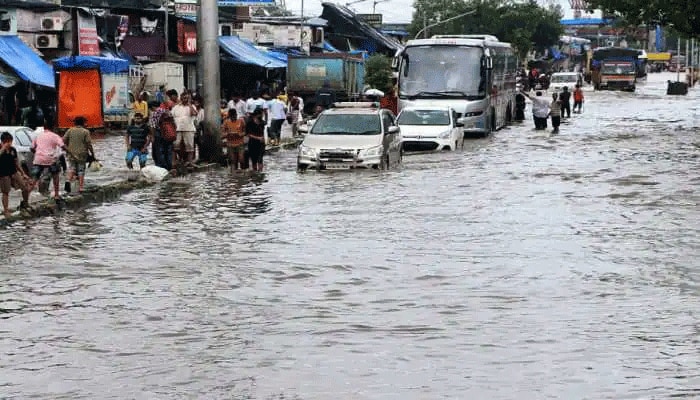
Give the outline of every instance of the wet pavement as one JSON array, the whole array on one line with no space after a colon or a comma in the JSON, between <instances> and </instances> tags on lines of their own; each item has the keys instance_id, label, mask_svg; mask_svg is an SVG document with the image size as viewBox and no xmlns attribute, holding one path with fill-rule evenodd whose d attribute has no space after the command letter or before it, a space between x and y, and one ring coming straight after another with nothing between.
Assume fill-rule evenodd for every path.
<instances>
[{"instance_id":1,"label":"wet pavement","mask_svg":"<svg viewBox=\"0 0 700 400\"><path fill-rule=\"evenodd\" d=\"M172 398L303 399L647 399L700 397L700 325L697 305L700 298L700 157L698 87L686 97L665 96L666 75L652 74L636 93L588 92L583 115L576 115L554 136L533 130L530 119L485 139L467 141L463 151L408 156L399 170L296 174L293 150L268 155L265 175L232 174L219 170L181 178L125 195L119 201L13 225L0 236L5 262L0 274L0 397L52 399L168 399Z\"/></svg>"}]
</instances>

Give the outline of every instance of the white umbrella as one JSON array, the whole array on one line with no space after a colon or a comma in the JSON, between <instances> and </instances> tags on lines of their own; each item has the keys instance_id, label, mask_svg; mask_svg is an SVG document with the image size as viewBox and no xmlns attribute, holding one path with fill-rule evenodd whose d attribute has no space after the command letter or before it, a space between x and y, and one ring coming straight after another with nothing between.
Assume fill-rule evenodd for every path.
<instances>
[{"instance_id":1,"label":"white umbrella","mask_svg":"<svg viewBox=\"0 0 700 400\"><path fill-rule=\"evenodd\" d=\"M371 89L366 90L363 95L370 96L383 97L385 93L380 90L371 88Z\"/></svg>"}]
</instances>

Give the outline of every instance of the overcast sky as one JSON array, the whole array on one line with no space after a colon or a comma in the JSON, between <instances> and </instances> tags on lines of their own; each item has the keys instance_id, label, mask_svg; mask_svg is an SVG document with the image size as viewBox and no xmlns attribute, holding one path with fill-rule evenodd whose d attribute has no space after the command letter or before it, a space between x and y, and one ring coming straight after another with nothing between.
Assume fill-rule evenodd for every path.
<instances>
[{"instance_id":1,"label":"overcast sky","mask_svg":"<svg viewBox=\"0 0 700 400\"><path fill-rule=\"evenodd\" d=\"M376 4L376 13L383 13L383 19L385 23L407 23L411 21L413 10L413 4L414 0L379 0ZM322 9L321 0L304 0L304 15L315 16L320 16ZM371 13L373 6L375 0L365 0L349 6L357 13ZM302 0L285 0L287 9L297 15L300 13ZM567 0L559 0L565 11L565 18L572 18L572 13ZM355 0L334 1L343 5ZM542 0L541 3L545 3L546 0Z\"/></svg>"}]
</instances>

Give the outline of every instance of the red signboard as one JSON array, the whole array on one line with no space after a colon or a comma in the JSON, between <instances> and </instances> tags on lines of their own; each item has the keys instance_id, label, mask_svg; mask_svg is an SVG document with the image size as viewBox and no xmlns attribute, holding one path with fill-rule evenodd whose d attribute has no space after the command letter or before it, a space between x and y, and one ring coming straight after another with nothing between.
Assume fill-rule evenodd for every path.
<instances>
[{"instance_id":1,"label":"red signboard","mask_svg":"<svg viewBox=\"0 0 700 400\"><path fill-rule=\"evenodd\" d=\"M197 54L197 39L196 26L193 24L184 23L181 19L177 24L178 40L178 52L182 54Z\"/></svg>"},{"instance_id":2,"label":"red signboard","mask_svg":"<svg viewBox=\"0 0 700 400\"><path fill-rule=\"evenodd\" d=\"M80 12L77 13L78 19L78 51L79 55L99 56L100 54L99 43L95 19L93 15L85 15Z\"/></svg>"}]
</instances>

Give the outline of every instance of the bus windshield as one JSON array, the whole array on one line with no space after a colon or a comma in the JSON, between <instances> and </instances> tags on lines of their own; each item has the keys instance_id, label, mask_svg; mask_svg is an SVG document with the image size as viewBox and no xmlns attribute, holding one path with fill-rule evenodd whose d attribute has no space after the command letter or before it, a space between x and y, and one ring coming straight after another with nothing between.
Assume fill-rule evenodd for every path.
<instances>
[{"instance_id":1,"label":"bus windshield","mask_svg":"<svg viewBox=\"0 0 700 400\"><path fill-rule=\"evenodd\" d=\"M472 98L481 98L485 96L485 86L482 81L481 66L482 49L477 47L437 45L439 46L412 46L405 49L404 56L399 73L399 97L415 97L441 95Z\"/></svg>"}]
</instances>

